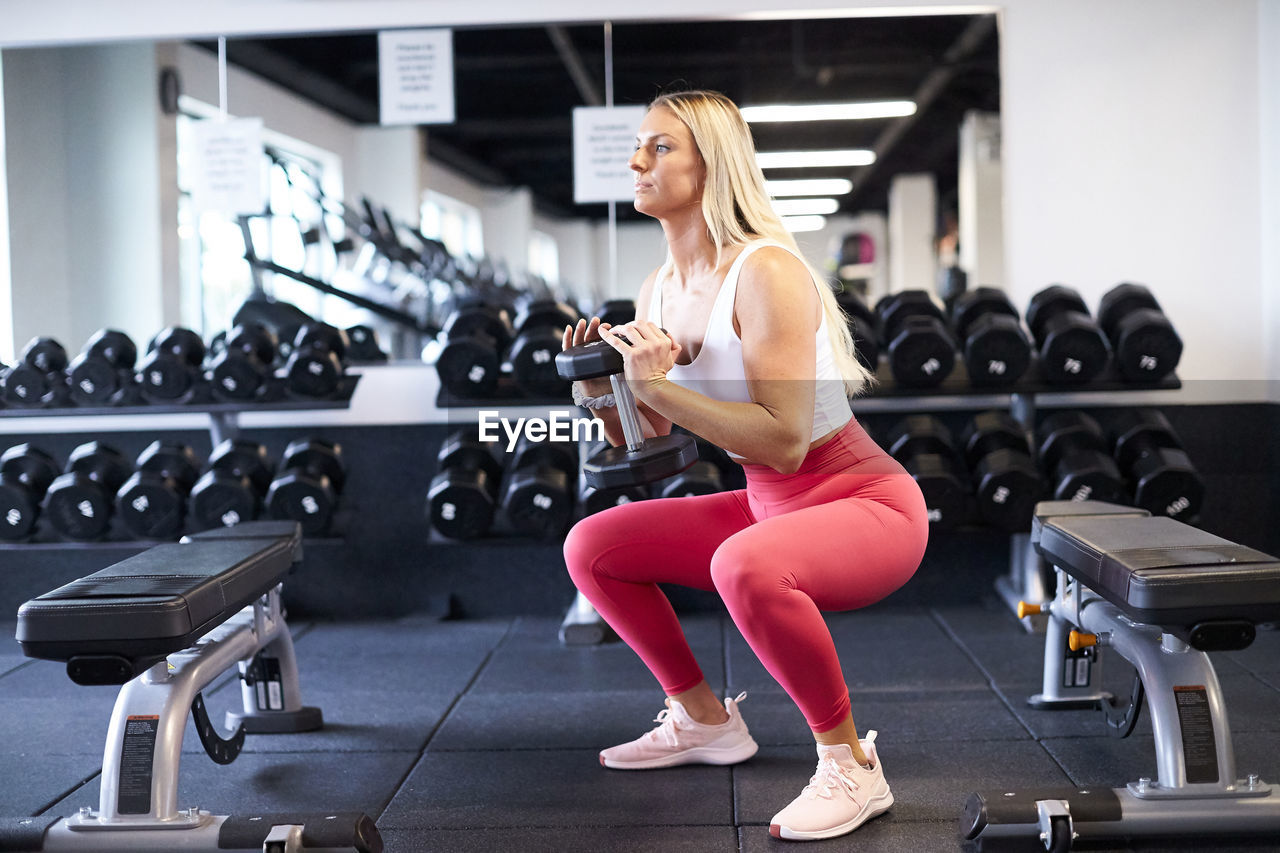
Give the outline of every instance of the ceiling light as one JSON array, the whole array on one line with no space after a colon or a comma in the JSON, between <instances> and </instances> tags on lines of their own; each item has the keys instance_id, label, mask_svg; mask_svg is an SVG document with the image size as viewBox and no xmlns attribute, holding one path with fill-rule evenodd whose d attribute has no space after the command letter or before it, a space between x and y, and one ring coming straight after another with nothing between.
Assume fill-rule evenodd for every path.
<instances>
[{"instance_id":1,"label":"ceiling light","mask_svg":"<svg viewBox=\"0 0 1280 853\"><path fill-rule=\"evenodd\" d=\"M825 179L769 180L765 182L766 191L771 197L792 196L827 196L848 194L852 189L852 181L841 178Z\"/></svg>"},{"instance_id":2,"label":"ceiling light","mask_svg":"<svg viewBox=\"0 0 1280 853\"><path fill-rule=\"evenodd\" d=\"M766 105L740 108L744 119L749 122L788 122L826 120L855 120L899 117L913 115L917 110L913 101L880 101L827 104L787 105Z\"/></svg>"},{"instance_id":3,"label":"ceiling light","mask_svg":"<svg viewBox=\"0 0 1280 853\"><path fill-rule=\"evenodd\" d=\"M791 233L821 230L826 225L826 220L824 216L816 215L807 215L803 216L792 216L782 217L781 221L785 228Z\"/></svg>"},{"instance_id":4,"label":"ceiling light","mask_svg":"<svg viewBox=\"0 0 1280 853\"><path fill-rule=\"evenodd\" d=\"M865 149L841 149L836 150L785 151L756 153L757 163L761 169L857 166L864 166L872 164L876 158L873 151Z\"/></svg>"},{"instance_id":5,"label":"ceiling light","mask_svg":"<svg viewBox=\"0 0 1280 853\"><path fill-rule=\"evenodd\" d=\"M793 198L795 199L775 200L772 204L774 210L780 217L821 214L832 214L837 212L839 205L835 198Z\"/></svg>"}]
</instances>

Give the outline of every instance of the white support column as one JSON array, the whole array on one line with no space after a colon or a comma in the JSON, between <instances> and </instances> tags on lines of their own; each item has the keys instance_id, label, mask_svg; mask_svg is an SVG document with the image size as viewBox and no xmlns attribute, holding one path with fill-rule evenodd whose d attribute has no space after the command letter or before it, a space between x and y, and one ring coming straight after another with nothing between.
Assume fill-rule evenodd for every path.
<instances>
[{"instance_id":1,"label":"white support column","mask_svg":"<svg viewBox=\"0 0 1280 853\"><path fill-rule=\"evenodd\" d=\"M889 259L890 265L889 288L890 292L912 289L934 290L937 274L936 255L934 249L936 225L936 189L934 177L929 174L905 174L894 177L889 190Z\"/></svg>"},{"instance_id":2,"label":"white support column","mask_svg":"<svg viewBox=\"0 0 1280 853\"><path fill-rule=\"evenodd\" d=\"M505 265L511 275L520 275L526 272L529 241L533 223L532 195L526 187L488 192L481 212L485 246L486 251L496 263Z\"/></svg>"},{"instance_id":3,"label":"white support column","mask_svg":"<svg viewBox=\"0 0 1280 853\"><path fill-rule=\"evenodd\" d=\"M966 274L971 287L984 286L1004 287L1003 196L1000 119L998 114L971 111L966 114L960 130L960 155L958 185L959 207L959 264Z\"/></svg>"},{"instance_id":4,"label":"white support column","mask_svg":"<svg viewBox=\"0 0 1280 853\"><path fill-rule=\"evenodd\" d=\"M13 327L11 275L10 266L6 147L5 140L5 102L3 64L3 52L0 50L0 363L11 364L15 354Z\"/></svg>"}]
</instances>

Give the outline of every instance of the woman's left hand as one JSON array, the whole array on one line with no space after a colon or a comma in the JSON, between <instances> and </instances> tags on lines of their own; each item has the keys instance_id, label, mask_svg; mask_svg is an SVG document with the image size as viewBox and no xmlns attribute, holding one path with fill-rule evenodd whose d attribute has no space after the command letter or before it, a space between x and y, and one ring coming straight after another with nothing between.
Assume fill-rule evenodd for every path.
<instances>
[{"instance_id":1,"label":"woman's left hand","mask_svg":"<svg viewBox=\"0 0 1280 853\"><path fill-rule=\"evenodd\" d=\"M600 337L621 353L624 361L624 376L636 391L651 382L663 380L683 348L674 341L657 325L649 321L637 321L600 330Z\"/></svg>"}]
</instances>

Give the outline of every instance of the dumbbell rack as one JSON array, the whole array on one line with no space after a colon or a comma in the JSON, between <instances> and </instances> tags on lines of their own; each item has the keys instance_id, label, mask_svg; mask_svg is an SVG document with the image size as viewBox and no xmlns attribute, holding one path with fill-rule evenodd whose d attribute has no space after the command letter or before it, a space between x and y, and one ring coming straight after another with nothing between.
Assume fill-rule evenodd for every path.
<instances>
[{"instance_id":1,"label":"dumbbell rack","mask_svg":"<svg viewBox=\"0 0 1280 853\"><path fill-rule=\"evenodd\" d=\"M223 441L239 435L241 414L252 412L305 411L348 409L361 374L349 373L340 378L338 388L334 395L325 399L291 398L265 403L239 402L221 402L163 405L114 406L106 407L73 406L38 408L0 408L0 419L103 418L119 422L127 418L184 415L207 415L211 444L214 448ZM31 548L78 549L108 547L138 547L139 540L118 541L106 540L87 542L1 542L0 550L19 550Z\"/></svg>"}]
</instances>

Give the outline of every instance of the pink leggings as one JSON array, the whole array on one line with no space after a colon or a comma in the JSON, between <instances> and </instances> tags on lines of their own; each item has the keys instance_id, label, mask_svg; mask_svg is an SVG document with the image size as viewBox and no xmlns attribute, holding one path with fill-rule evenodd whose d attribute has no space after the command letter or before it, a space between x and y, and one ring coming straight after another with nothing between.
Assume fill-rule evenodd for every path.
<instances>
[{"instance_id":1,"label":"pink leggings","mask_svg":"<svg viewBox=\"0 0 1280 853\"><path fill-rule=\"evenodd\" d=\"M911 477L852 419L835 437L809 453L798 472L785 476L764 465L746 465L747 489L702 496L647 500L614 507L579 521L567 536L563 553L573 582L620 637L640 656L669 696L694 687L704 679L659 582L718 592L739 630L768 671L792 697L815 733L833 729L851 712L849 695L833 641L820 612L859 609L885 598L911 578L923 556L929 531L924 497Z\"/></svg>"}]
</instances>

